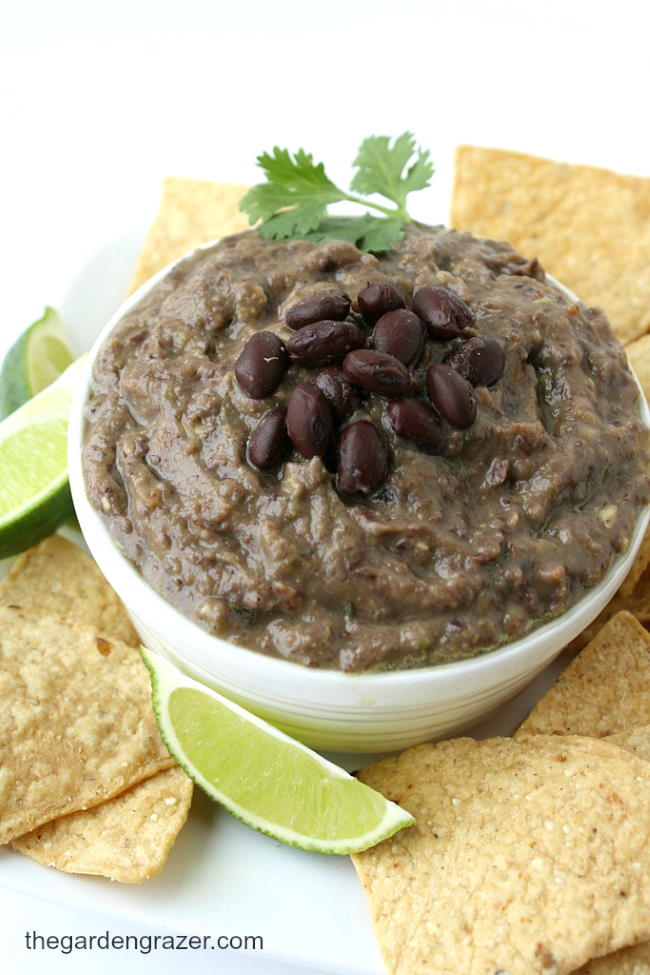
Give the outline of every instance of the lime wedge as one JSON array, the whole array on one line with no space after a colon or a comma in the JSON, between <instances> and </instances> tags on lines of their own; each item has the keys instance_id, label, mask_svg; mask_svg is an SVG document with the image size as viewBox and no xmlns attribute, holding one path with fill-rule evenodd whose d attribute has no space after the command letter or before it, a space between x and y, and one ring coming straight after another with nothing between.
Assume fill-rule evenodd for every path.
<instances>
[{"instance_id":1,"label":"lime wedge","mask_svg":"<svg viewBox=\"0 0 650 975\"><path fill-rule=\"evenodd\" d=\"M48 386L73 362L74 356L69 346L63 324L57 312L52 307L46 307L43 316L24 331L7 353L0 371L0 420L7 416Z\"/></svg>"},{"instance_id":2,"label":"lime wedge","mask_svg":"<svg viewBox=\"0 0 650 975\"><path fill-rule=\"evenodd\" d=\"M54 383L0 422L0 559L18 553L51 534L73 511L68 482L66 453L68 417L71 398L82 360L78 360Z\"/></svg>"},{"instance_id":3,"label":"lime wedge","mask_svg":"<svg viewBox=\"0 0 650 975\"><path fill-rule=\"evenodd\" d=\"M142 655L151 675L154 710L163 739L174 758L208 795L249 826L287 844L316 852L342 854L365 850L415 822L411 815L324 758L200 683L188 678L161 656L142 647Z\"/></svg>"}]
</instances>

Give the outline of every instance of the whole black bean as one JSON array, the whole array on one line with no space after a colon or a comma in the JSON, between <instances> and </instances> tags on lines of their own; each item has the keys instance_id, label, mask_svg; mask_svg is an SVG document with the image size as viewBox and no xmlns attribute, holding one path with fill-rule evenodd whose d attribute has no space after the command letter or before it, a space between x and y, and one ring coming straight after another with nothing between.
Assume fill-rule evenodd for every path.
<instances>
[{"instance_id":1,"label":"whole black bean","mask_svg":"<svg viewBox=\"0 0 650 975\"><path fill-rule=\"evenodd\" d=\"M359 420L348 425L341 432L338 449L337 487L340 493L350 497L370 494L382 484L388 471L388 449L383 437L374 424L367 420Z\"/></svg>"},{"instance_id":2,"label":"whole black bean","mask_svg":"<svg viewBox=\"0 0 650 975\"><path fill-rule=\"evenodd\" d=\"M356 324L349 322L321 321L302 328L288 340L287 347L292 363L307 368L315 368L340 363L349 351L363 347L365 340L364 335Z\"/></svg>"},{"instance_id":3,"label":"whole black bean","mask_svg":"<svg viewBox=\"0 0 650 975\"><path fill-rule=\"evenodd\" d=\"M331 410L322 392L314 384L298 383L292 391L287 408L287 426L289 435L296 449L307 459L325 454L332 434L333 423Z\"/></svg>"},{"instance_id":4,"label":"whole black bean","mask_svg":"<svg viewBox=\"0 0 650 975\"><path fill-rule=\"evenodd\" d=\"M404 364L393 355L369 349L359 349L348 354L343 361L343 370L349 381L369 391L393 398L403 395L408 389L410 382L409 372Z\"/></svg>"},{"instance_id":5,"label":"whole black bean","mask_svg":"<svg viewBox=\"0 0 650 975\"><path fill-rule=\"evenodd\" d=\"M387 408L387 414L390 425L397 436L415 444L424 451L434 454L440 454L445 450L446 438L443 426L437 413L427 404L410 399L392 401Z\"/></svg>"},{"instance_id":6,"label":"whole black bean","mask_svg":"<svg viewBox=\"0 0 650 975\"><path fill-rule=\"evenodd\" d=\"M270 470L280 465L291 450L291 441L288 434L286 422L287 418L287 411L285 407L279 406L267 411L254 428L248 442L247 455L250 464L262 471Z\"/></svg>"},{"instance_id":7,"label":"whole black bean","mask_svg":"<svg viewBox=\"0 0 650 975\"><path fill-rule=\"evenodd\" d=\"M428 370L426 376L426 391L432 405L451 425L461 429L471 426L476 417L476 400L473 388L463 377L450 366L445 364L434 364Z\"/></svg>"},{"instance_id":8,"label":"whole black bean","mask_svg":"<svg viewBox=\"0 0 650 975\"><path fill-rule=\"evenodd\" d=\"M341 321L345 319L350 309L351 300L349 296L343 292L335 289L327 291L301 301L287 309L285 315L285 320L288 327L294 330L298 330L311 323L327 320Z\"/></svg>"},{"instance_id":9,"label":"whole black bean","mask_svg":"<svg viewBox=\"0 0 650 975\"><path fill-rule=\"evenodd\" d=\"M370 325L374 325L380 317L389 311L405 307L404 296L396 287L388 282L376 282L368 285L358 293L358 304L359 310L365 321Z\"/></svg>"},{"instance_id":10,"label":"whole black bean","mask_svg":"<svg viewBox=\"0 0 650 975\"><path fill-rule=\"evenodd\" d=\"M418 362L422 352L426 335L426 329L421 319L414 313L405 309L396 309L385 314L375 324L372 335L372 344L376 350L393 355L409 368L413 368Z\"/></svg>"},{"instance_id":11,"label":"whole black bean","mask_svg":"<svg viewBox=\"0 0 650 975\"><path fill-rule=\"evenodd\" d=\"M505 363L505 353L499 342L490 337L476 336L455 346L445 357L444 361L450 365L474 386L490 386L497 382L503 374Z\"/></svg>"},{"instance_id":12,"label":"whole black bean","mask_svg":"<svg viewBox=\"0 0 650 975\"><path fill-rule=\"evenodd\" d=\"M462 299L452 291L447 288L427 285L421 288L414 294L412 306L414 311L426 324L430 334L433 338L445 341L461 335L463 329L473 324L474 318L472 311Z\"/></svg>"},{"instance_id":13,"label":"whole black bean","mask_svg":"<svg viewBox=\"0 0 650 975\"><path fill-rule=\"evenodd\" d=\"M360 391L347 380L340 368L334 366L322 369L316 374L315 383L323 393L328 402L333 413L339 422L343 422L360 406L361 400Z\"/></svg>"},{"instance_id":14,"label":"whole black bean","mask_svg":"<svg viewBox=\"0 0 650 975\"><path fill-rule=\"evenodd\" d=\"M261 331L250 336L234 366L235 376L240 386L248 396L256 400L263 399L272 394L279 386L289 366L289 361L284 343L273 332Z\"/></svg>"}]
</instances>

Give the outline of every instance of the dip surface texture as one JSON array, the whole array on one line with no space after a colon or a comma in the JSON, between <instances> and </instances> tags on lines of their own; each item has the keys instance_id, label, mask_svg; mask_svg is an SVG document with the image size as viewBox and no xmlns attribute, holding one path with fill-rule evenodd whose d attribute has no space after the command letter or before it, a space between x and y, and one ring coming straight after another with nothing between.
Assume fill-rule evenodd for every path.
<instances>
[{"instance_id":1,"label":"dip surface texture","mask_svg":"<svg viewBox=\"0 0 650 975\"><path fill-rule=\"evenodd\" d=\"M646 433L639 415L639 393L603 312L575 304L545 280L543 270L505 245L442 229L414 229L380 259L342 242L269 241L251 232L230 237L183 260L119 322L97 357L88 405L84 465L88 493L115 540L153 588L210 632L250 648L310 666L350 670L407 668L459 660L510 641L564 610L605 575L613 555L626 549L641 508L648 500ZM476 387L476 420L465 430L445 424L445 452L436 456L397 436L387 419L388 398L367 394L349 420L370 419L381 432L390 456L387 478L373 495L352 499L339 495L334 475L318 455L307 460L294 451L278 470L261 473L247 461L246 445L253 428L270 409L286 404L296 383L313 382L317 371L292 365L274 394L260 400L249 397L235 380L234 365L250 335L264 328L286 341L294 334L283 321L287 308L322 291L340 289L352 298L352 315L370 341L371 330L356 317L358 293L371 282L392 282L407 298L424 285L446 286L465 301L475 316L472 333L497 339L505 352L505 372L496 384ZM419 400L426 370L450 352L456 342L428 339L411 379Z\"/></svg>"}]
</instances>

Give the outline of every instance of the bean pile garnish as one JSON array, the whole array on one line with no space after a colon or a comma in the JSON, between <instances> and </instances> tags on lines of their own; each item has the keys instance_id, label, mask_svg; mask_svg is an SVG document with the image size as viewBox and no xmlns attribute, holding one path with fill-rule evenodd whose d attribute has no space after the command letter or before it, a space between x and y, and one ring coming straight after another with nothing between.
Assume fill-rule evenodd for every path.
<instances>
[{"instance_id":1,"label":"bean pile garnish","mask_svg":"<svg viewBox=\"0 0 650 975\"><path fill-rule=\"evenodd\" d=\"M460 336L465 328L472 325L474 320L471 310L456 294L445 288L432 286L423 286L413 296L413 311L425 322L432 338L444 341Z\"/></svg>"},{"instance_id":2,"label":"bean pile garnish","mask_svg":"<svg viewBox=\"0 0 650 975\"><path fill-rule=\"evenodd\" d=\"M287 410L287 427L289 435L296 449L307 459L324 455L329 445L333 424L332 413L325 397L319 388L313 384L301 382L295 386L289 399Z\"/></svg>"},{"instance_id":3,"label":"bean pile garnish","mask_svg":"<svg viewBox=\"0 0 650 975\"><path fill-rule=\"evenodd\" d=\"M432 405L442 417L446 419L452 426L462 429L467 428L472 425L476 417L476 400L473 388L469 382L465 379L448 364L434 364L427 371L425 383L428 397Z\"/></svg>"},{"instance_id":4,"label":"bean pile garnish","mask_svg":"<svg viewBox=\"0 0 650 975\"><path fill-rule=\"evenodd\" d=\"M428 405L417 400L409 399L404 399L391 402L386 409L389 422L395 434L399 437L415 444L423 451L434 454L443 454L446 444L446 435L439 415Z\"/></svg>"},{"instance_id":5,"label":"bean pile garnish","mask_svg":"<svg viewBox=\"0 0 650 975\"><path fill-rule=\"evenodd\" d=\"M285 345L273 332L261 331L251 335L234 366L235 375L240 387L254 400L263 399L274 393L282 381L289 365L289 361Z\"/></svg>"},{"instance_id":6,"label":"bean pile garnish","mask_svg":"<svg viewBox=\"0 0 650 975\"><path fill-rule=\"evenodd\" d=\"M286 311L285 318L287 326L293 330L297 330L314 323L328 320L343 321L348 315L351 304L350 297L342 291L332 290L304 300L292 306Z\"/></svg>"},{"instance_id":7,"label":"bean pile garnish","mask_svg":"<svg viewBox=\"0 0 650 975\"><path fill-rule=\"evenodd\" d=\"M390 398L402 395L407 391L410 383L409 371L403 363L394 356L371 349L359 349L348 354L343 361L343 371L348 380L365 390Z\"/></svg>"},{"instance_id":8,"label":"bean pile garnish","mask_svg":"<svg viewBox=\"0 0 650 975\"><path fill-rule=\"evenodd\" d=\"M348 425L341 432L338 449L337 488L343 495L353 497L371 494L383 483L388 470L389 456L387 446L382 435L375 425L368 420L359 420Z\"/></svg>"},{"instance_id":9,"label":"bean pile garnish","mask_svg":"<svg viewBox=\"0 0 650 975\"><path fill-rule=\"evenodd\" d=\"M324 395L338 421L342 422L350 417L361 404L361 391L348 381L341 369L334 367L329 367L320 370L316 375L315 382Z\"/></svg>"},{"instance_id":10,"label":"bean pile garnish","mask_svg":"<svg viewBox=\"0 0 650 975\"><path fill-rule=\"evenodd\" d=\"M374 325L377 320L387 312L405 307L405 299L395 286L387 282L370 284L360 291L357 298L359 310L366 322L370 325Z\"/></svg>"},{"instance_id":11,"label":"bean pile garnish","mask_svg":"<svg viewBox=\"0 0 650 975\"><path fill-rule=\"evenodd\" d=\"M426 329L424 323L416 314L405 309L398 309L385 313L375 324L372 335L372 345L377 351L389 354L400 360L407 368L412 369L417 365L422 353L426 336Z\"/></svg>"},{"instance_id":12,"label":"bean pile garnish","mask_svg":"<svg viewBox=\"0 0 650 975\"><path fill-rule=\"evenodd\" d=\"M491 386L499 380L503 374L505 363L505 356L502 346L495 340L489 337L475 336L453 347L445 357L444 361L451 366L474 386Z\"/></svg>"},{"instance_id":13,"label":"bean pile garnish","mask_svg":"<svg viewBox=\"0 0 650 975\"><path fill-rule=\"evenodd\" d=\"M277 470L293 449L307 460L318 456L335 475L338 493L353 500L376 492L389 472L391 435L435 456L446 453L449 426L464 430L474 424L478 410L474 387L494 385L504 373L505 354L501 344L491 337L468 334L475 322L471 308L449 288L426 285L415 291L410 311L404 294L391 282L370 282L356 297L360 316L351 312L351 297L334 288L299 302L285 310L285 323L294 332L286 344L271 331L257 332L248 340L235 365L235 376L242 390L254 400L265 399L275 393L291 366L316 371L312 382L299 381L290 392L287 406L277 404L266 412L253 429L246 448L249 465L263 472ZM434 342L454 342L442 361L418 370L428 335ZM367 418L354 419L354 414L377 395L388 400L383 410L385 431Z\"/></svg>"},{"instance_id":14,"label":"bean pile garnish","mask_svg":"<svg viewBox=\"0 0 650 975\"><path fill-rule=\"evenodd\" d=\"M257 424L253 430L248 443L248 460L256 468L264 471L273 469L279 466L290 452L292 445L287 428L287 411L285 407L279 406L267 412Z\"/></svg>"},{"instance_id":15,"label":"bean pile garnish","mask_svg":"<svg viewBox=\"0 0 650 975\"><path fill-rule=\"evenodd\" d=\"M353 322L321 321L303 327L288 340L287 347L291 361L297 365L306 368L317 368L341 363L350 350L361 349L365 342L365 337L360 328Z\"/></svg>"}]
</instances>

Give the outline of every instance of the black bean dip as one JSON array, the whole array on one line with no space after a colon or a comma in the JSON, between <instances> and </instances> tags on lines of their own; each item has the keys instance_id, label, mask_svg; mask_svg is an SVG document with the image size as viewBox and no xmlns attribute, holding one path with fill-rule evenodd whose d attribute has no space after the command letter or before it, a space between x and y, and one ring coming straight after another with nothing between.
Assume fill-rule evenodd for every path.
<instances>
[{"instance_id":1,"label":"black bean dip","mask_svg":"<svg viewBox=\"0 0 650 975\"><path fill-rule=\"evenodd\" d=\"M640 417L639 393L603 312L576 304L549 282L536 260L526 260L507 245L440 228L414 228L382 258L361 252L347 242L266 241L253 231L233 236L185 258L124 316L105 342L94 366L83 461L88 495L120 547L154 589L210 632L240 645L305 665L351 671L410 668L465 659L509 641L562 612L604 576L614 555L625 550L648 494L646 432ZM498 358L492 375L471 376L466 355L487 338ZM426 316L441 296L456 317L441 328ZM329 311L329 331L307 314L315 297ZM331 383L348 398L336 406Z\"/></svg>"}]
</instances>

